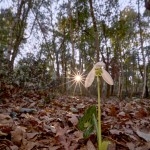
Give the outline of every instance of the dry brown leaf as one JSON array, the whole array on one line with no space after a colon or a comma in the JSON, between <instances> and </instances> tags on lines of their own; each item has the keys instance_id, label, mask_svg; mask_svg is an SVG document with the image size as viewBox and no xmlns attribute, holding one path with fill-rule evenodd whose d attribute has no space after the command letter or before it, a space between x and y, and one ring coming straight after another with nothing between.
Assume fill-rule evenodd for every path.
<instances>
[{"instance_id":1,"label":"dry brown leaf","mask_svg":"<svg viewBox=\"0 0 150 150\"><path fill-rule=\"evenodd\" d=\"M0 133L0 137L3 136L7 136L7 134L2 132L1 130Z\"/></svg>"},{"instance_id":2,"label":"dry brown leaf","mask_svg":"<svg viewBox=\"0 0 150 150\"><path fill-rule=\"evenodd\" d=\"M75 139L76 143L77 142L81 139L83 139L83 132L81 131L76 131L72 134L74 134L76 138Z\"/></svg>"},{"instance_id":3,"label":"dry brown leaf","mask_svg":"<svg viewBox=\"0 0 150 150\"><path fill-rule=\"evenodd\" d=\"M13 120L9 115L5 114L0 114L0 125L7 125L11 126L13 124Z\"/></svg>"},{"instance_id":4,"label":"dry brown leaf","mask_svg":"<svg viewBox=\"0 0 150 150\"><path fill-rule=\"evenodd\" d=\"M20 148L20 149L25 150L32 150L34 147L38 145L37 142L27 141L24 137L22 140L22 144Z\"/></svg>"},{"instance_id":5,"label":"dry brown leaf","mask_svg":"<svg viewBox=\"0 0 150 150\"><path fill-rule=\"evenodd\" d=\"M136 148L136 150L150 150L150 142L147 143L143 146Z\"/></svg>"},{"instance_id":6,"label":"dry brown leaf","mask_svg":"<svg viewBox=\"0 0 150 150\"><path fill-rule=\"evenodd\" d=\"M125 112L121 111L123 112L119 112L117 116L120 116L125 117L126 116Z\"/></svg>"},{"instance_id":7,"label":"dry brown leaf","mask_svg":"<svg viewBox=\"0 0 150 150\"><path fill-rule=\"evenodd\" d=\"M133 130L128 128L124 128L125 133L129 134L133 134Z\"/></svg>"},{"instance_id":8,"label":"dry brown leaf","mask_svg":"<svg viewBox=\"0 0 150 150\"><path fill-rule=\"evenodd\" d=\"M36 142L31 142L29 140L26 146L26 150L31 150L36 146Z\"/></svg>"},{"instance_id":9,"label":"dry brown leaf","mask_svg":"<svg viewBox=\"0 0 150 150\"><path fill-rule=\"evenodd\" d=\"M56 133L56 129L55 126L49 125L51 126L49 126L52 132L55 133Z\"/></svg>"},{"instance_id":10,"label":"dry brown leaf","mask_svg":"<svg viewBox=\"0 0 150 150\"><path fill-rule=\"evenodd\" d=\"M111 105L109 109L110 109L109 114L111 116L117 116L117 108L113 105Z\"/></svg>"},{"instance_id":11,"label":"dry brown leaf","mask_svg":"<svg viewBox=\"0 0 150 150\"><path fill-rule=\"evenodd\" d=\"M109 130L111 134L115 135L113 134L118 135L119 135L119 134L124 132L116 129L112 129L110 130Z\"/></svg>"},{"instance_id":12,"label":"dry brown leaf","mask_svg":"<svg viewBox=\"0 0 150 150\"><path fill-rule=\"evenodd\" d=\"M110 143L108 146L107 150L116 150L116 144L114 143Z\"/></svg>"},{"instance_id":13,"label":"dry brown leaf","mask_svg":"<svg viewBox=\"0 0 150 150\"><path fill-rule=\"evenodd\" d=\"M27 107L30 108L36 107L34 106L38 103L37 102L33 102Z\"/></svg>"},{"instance_id":14,"label":"dry brown leaf","mask_svg":"<svg viewBox=\"0 0 150 150\"><path fill-rule=\"evenodd\" d=\"M56 136L60 143L64 146L65 150L70 150L71 138L69 138L66 136L68 128L67 126L64 128L62 128L58 125L56 128Z\"/></svg>"},{"instance_id":15,"label":"dry brown leaf","mask_svg":"<svg viewBox=\"0 0 150 150\"><path fill-rule=\"evenodd\" d=\"M87 146L84 146L80 147L80 149L78 150L87 150Z\"/></svg>"},{"instance_id":16,"label":"dry brown leaf","mask_svg":"<svg viewBox=\"0 0 150 150\"><path fill-rule=\"evenodd\" d=\"M131 103L127 103L124 108L125 112L130 112L134 111L134 108Z\"/></svg>"},{"instance_id":17,"label":"dry brown leaf","mask_svg":"<svg viewBox=\"0 0 150 150\"><path fill-rule=\"evenodd\" d=\"M75 127L78 123L78 118L77 117L78 115L70 113L66 115L72 118L67 119L72 123Z\"/></svg>"},{"instance_id":18,"label":"dry brown leaf","mask_svg":"<svg viewBox=\"0 0 150 150\"><path fill-rule=\"evenodd\" d=\"M35 137L36 136L40 133L36 132L34 133L26 133L26 136L27 140L30 140L34 138L34 140L36 140Z\"/></svg>"},{"instance_id":19,"label":"dry brown leaf","mask_svg":"<svg viewBox=\"0 0 150 150\"><path fill-rule=\"evenodd\" d=\"M60 149L60 146L51 146L53 147L49 146L49 150L56 150ZM47 149L46 148L46 150L47 150Z\"/></svg>"},{"instance_id":20,"label":"dry brown leaf","mask_svg":"<svg viewBox=\"0 0 150 150\"><path fill-rule=\"evenodd\" d=\"M129 149L130 150L135 150L135 144L131 142L127 143L126 144Z\"/></svg>"},{"instance_id":21,"label":"dry brown leaf","mask_svg":"<svg viewBox=\"0 0 150 150\"><path fill-rule=\"evenodd\" d=\"M52 128L55 132L56 134L56 132L55 128L53 128L49 125L46 125L43 121L42 127L44 131L49 132L50 132L50 131Z\"/></svg>"},{"instance_id":22,"label":"dry brown leaf","mask_svg":"<svg viewBox=\"0 0 150 150\"><path fill-rule=\"evenodd\" d=\"M137 135L139 136L148 142L150 142L150 131L145 133L146 132L143 132L138 129L139 130L136 130Z\"/></svg>"},{"instance_id":23,"label":"dry brown leaf","mask_svg":"<svg viewBox=\"0 0 150 150\"><path fill-rule=\"evenodd\" d=\"M90 140L88 140L87 145L87 150L96 150L96 149L93 144Z\"/></svg>"},{"instance_id":24,"label":"dry brown leaf","mask_svg":"<svg viewBox=\"0 0 150 150\"><path fill-rule=\"evenodd\" d=\"M59 138L58 139L60 143L64 146L65 150L70 150L70 148L71 140L67 137L65 135L61 135L57 137Z\"/></svg>"},{"instance_id":25,"label":"dry brown leaf","mask_svg":"<svg viewBox=\"0 0 150 150\"><path fill-rule=\"evenodd\" d=\"M11 131L12 143L13 141L15 145L16 144L18 146L20 146L23 138L23 133L24 135L25 131L24 127L18 126L17 127L14 131Z\"/></svg>"},{"instance_id":26,"label":"dry brown leaf","mask_svg":"<svg viewBox=\"0 0 150 150\"><path fill-rule=\"evenodd\" d=\"M56 128L56 137L59 136L66 135L64 134L68 132L67 131L68 127L62 128L59 126Z\"/></svg>"},{"instance_id":27,"label":"dry brown leaf","mask_svg":"<svg viewBox=\"0 0 150 150\"><path fill-rule=\"evenodd\" d=\"M81 104L77 104L76 108L78 109L82 109L86 107L85 106L82 102Z\"/></svg>"},{"instance_id":28,"label":"dry brown leaf","mask_svg":"<svg viewBox=\"0 0 150 150\"><path fill-rule=\"evenodd\" d=\"M147 116L147 113L145 109L144 108L141 108L135 113L135 117L138 118L142 118Z\"/></svg>"},{"instance_id":29,"label":"dry brown leaf","mask_svg":"<svg viewBox=\"0 0 150 150\"><path fill-rule=\"evenodd\" d=\"M10 150L19 150L18 146L14 145L9 147L12 149Z\"/></svg>"}]
</instances>

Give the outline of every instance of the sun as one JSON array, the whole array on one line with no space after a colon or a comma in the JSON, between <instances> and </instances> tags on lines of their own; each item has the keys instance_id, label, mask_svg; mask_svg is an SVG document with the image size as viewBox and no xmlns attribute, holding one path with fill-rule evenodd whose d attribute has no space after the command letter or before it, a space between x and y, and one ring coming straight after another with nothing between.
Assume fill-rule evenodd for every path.
<instances>
[{"instance_id":1,"label":"sun","mask_svg":"<svg viewBox=\"0 0 150 150\"><path fill-rule=\"evenodd\" d=\"M73 74L72 72L70 79L73 79L71 81L72 83L70 87L74 86L74 92L73 92L74 94L77 89L78 87L81 94L82 93L81 90L82 92L81 85L85 86L84 85L83 83L84 81L84 77L83 73L80 73L80 71L74 72L73 70Z\"/></svg>"},{"instance_id":2,"label":"sun","mask_svg":"<svg viewBox=\"0 0 150 150\"><path fill-rule=\"evenodd\" d=\"M74 76L74 80L77 82L81 82L82 80L82 76L79 74L78 74Z\"/></svg>"},{"instance_id":3,"label":"sun","mask_svg":"<svg viewBox=\"0 0 150 150\"><path fill-rule=\"evenodd\" d=\"M72 77L70 78L72 78L74 83L78 84L82 83L84 79L83 74L78 71L77 73L73 72L72 76L71 74Z\"/></svg>"},{"instance_id":4,"label":"sun","mask_svg":"<svg viewBox=\"0 0 150 150\"><path fill-rule=\"evenodd\" d=\"M82 70L78 71L79 70L75 71L71 70L71 72L67 74L66 80L68 80L66 82L60 85L61 86L65 85L66 83L67 87L67 90L73 92L73 96L76 92L79 93L81 96L82 94L82 85L84 88L84 83L83 83L85 79L85 77L84 72L80 71Z\"/></svg>"}]
</instances>

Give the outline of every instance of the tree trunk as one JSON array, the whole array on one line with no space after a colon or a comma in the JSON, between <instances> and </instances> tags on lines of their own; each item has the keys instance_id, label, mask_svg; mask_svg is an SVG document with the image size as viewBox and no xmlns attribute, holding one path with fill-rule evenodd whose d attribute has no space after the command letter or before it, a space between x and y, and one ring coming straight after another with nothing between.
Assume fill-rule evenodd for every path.
<instances>
[{"instance_id":1,"label":"tree trunk","mask_svg":"<svg viewBox=\"0 0 150 150\"><path fill-rule=\"evenodd\" d=\"M140 38L141 50L143 62L143 69L144 67L143 76L143 87L142 94L142 98L144 98L145 94L145 92L146 88L145 90L146 84L146 62L145 64L146 60L144 52L143 41L142 27L141 23L140 10L140 4L139 0L138 1L138 18L139 28Z\"/></svg>"},{"instance_id":2,"label":"tree trunk","mask_svg":"<svg viewBox=\"0 0 150 150\"><path fill-rule=\"evenodd\" d=\"M111 96L115 95L114 94L114 85L112 85L111 88Z\"/></svg>"},{"instance_id":3,"label":"tree trunk","mask_svg":"<svg viewBox=\"0 0 150 150\"><path fill-rule=\"evenodd\" d=\"M71 2L72 1L68 0L68 6L69 4L68 10L69 22L70 28L69 29L70 33L70 37L72 48L72 55L71 68L71 73L73 73L73 71L75 68L75 52L74 45L75 47L74 40L73 26L72 21L72 13Z\"/></svg>"},{"instance_id":4,"label":"tree trunk","mask_svg":"<svg viewBox=\"0 0 150 150\"><path fill-rule=\"evenodd\" d=\"M146 9L150 10L150 0L145 0L145 5Z\"/></svg>"},{"instance_id":5,"label":"tree trunk","mask_svg":"<svg viewBox=\"0 0 150 150\"><path fill-rule=\"evenodd\" d=\"M121 73L119 74L118 87L118 94L117 94L120 99L122 96L122 88L121 77Z\"/></svg>"},{"instance_id":6,"label":"tree trunk","mask_svg":"<svg viewBox=\"0 0 150 150\"><path fill-rule=\"evenodd\" d=\"M22 41L23 41L23 37L25 29L25 23L26 25L28 15L30 10L32 6L32 0L29 0L25 1L21 1L21 3L19 4L17 12L16 17L13 22L12 25L12 27L10 33L11 33L10 36L11 36L9 41L8 52L7 58L9 66L9 70L12 71L13 71L13 68L14 62L19 50L19 47Z\"/></svg>"},{"instance_id":7,"label":"tree trunk","mask_svg":"<svg viewBox=\"0 0 150 150\"><path fill-rule=\"evenodd\" d=\"M94 31L95 36L94 34L95 38L95 42L96 54L96 61L99 62L100 60L100 54L99 41L99 36L97 28L96 19L94 13L92 0L89 0L90 8L90 12L92 19Z\"/></svg>"},{"instance_id":8,"label":"tree trunk","mask_svg":"<svg viewBox=\"0 0 150 150\"><path fill-rule=\"evenodd\" d=\"M62 87L61 85L62 89L61 91L63 92L66 92L66 75L67 71L66 73L67 67L66 52L65 38L65 34L66 32L64 27L63 32L63 39L59 49L61 50L60 54L62 55L60 55L61 61L62 73L61 78L62 76Z\"/></svg>"},{"instance_id":9,"label":"tree trunk","mask_svg":"<svg viewBox=\"0 0 150 150\"><path fill-rule=\"evenodd\" d=\"M59 64L59 52L58 51L54 53L57 53L55 54L56 56L56 73L58 79L60 76L59 69L60 71Z\"/></svg>"},{"instance_id":10,"label":"tree trunk","mask_svg":"<svg viewBox=\"0 0 150 150\"><path fill-rule=\"evenodd\" d=\"M123 87L123 69L122 62L121 60L120 71L118 85L118 96L121 100L122 99L122 95Z\"/></svg>"},{"instance_id":11,"label":"tree trunk","mask_svg":"<svg viewBox=\"0 0 150 150\"><path fill-rule=\"evenodd\" d=\"M66 91L65 84L65 50L64 45L61 53L61 61L62 73L61 78L62 76L62 91L61 89L62 93Z\"/></svg>"}]
</instances>

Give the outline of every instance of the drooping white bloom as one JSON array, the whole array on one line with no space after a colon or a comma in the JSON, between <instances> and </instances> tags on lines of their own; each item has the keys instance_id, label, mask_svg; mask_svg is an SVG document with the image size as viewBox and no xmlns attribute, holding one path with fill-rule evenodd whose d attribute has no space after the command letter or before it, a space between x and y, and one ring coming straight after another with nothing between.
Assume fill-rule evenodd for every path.
<instances>
[{"instance_id":1,"label":"drooping white bloom","mask_svg":"<svg viewBox=\"0 0 150 150\"><path fill-rule=\"evenodd\" d=\"M108 84L113 85L113 80L109 73L105 70L105 64L102 62L97 62L87 76L85 82L85 86L86 88L90 86L91 86L92 82L94 81L95 75L95 69L101 68L102 70L101 77L102 75L102 77Z\"/></svg>"}]
</instances>

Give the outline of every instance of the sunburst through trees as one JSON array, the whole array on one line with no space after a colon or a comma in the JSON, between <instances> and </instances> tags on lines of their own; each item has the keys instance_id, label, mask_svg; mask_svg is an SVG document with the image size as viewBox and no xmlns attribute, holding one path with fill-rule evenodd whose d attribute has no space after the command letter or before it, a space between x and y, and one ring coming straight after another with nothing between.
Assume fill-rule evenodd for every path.
<instances>
[{"instance_id":1,"label":"sunburst through trees","mask_svg":"<svg viewBox=\"0 0 150 150\"><path fill-rule=\"evenodd\" d=\"M79 71L76 72L78 73L74 72L70 75L69 81L70 80L69 82L71 82L70 88L74 87L73 88L73 95L74 95L77 89L78 88L80 89L78 89L80 93L81 95L82 93L82 84L84 87L84 83L83 83L85 78L83 77L86 75L82 75L84 74Z\"/></svg>"}]
</instances>

